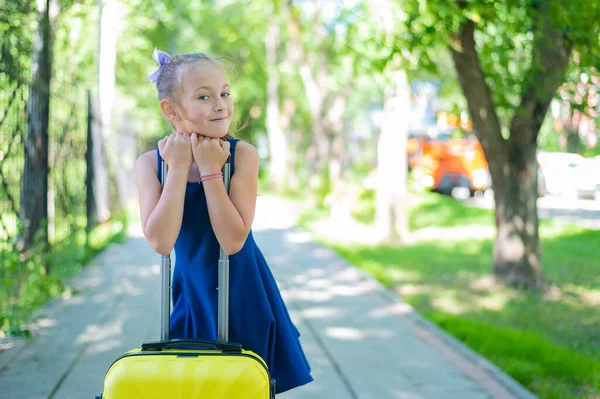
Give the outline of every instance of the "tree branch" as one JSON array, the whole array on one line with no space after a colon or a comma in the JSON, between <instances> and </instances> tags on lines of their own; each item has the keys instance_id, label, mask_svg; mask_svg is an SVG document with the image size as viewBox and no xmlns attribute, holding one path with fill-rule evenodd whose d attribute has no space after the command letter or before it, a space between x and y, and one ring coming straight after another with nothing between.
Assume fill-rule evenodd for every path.
<instances>
[{"instance_id":1,"label":"tree branch","mask_svg":"<svg viewBox=\"0 0 600 399\"><path fill-rule=\"evenodd\" d=\"M456 46L450 46L450 51L454 61L459 81L467 101L469 111L472 119L475 132L483 148L489 163L495 163L494 158L502 162L500 157L504 157L506 143L501 134L501 126L497 114L491 91L485 80L485 78L477 52L474 39L475 25L472 20L465 19L458 32L452 38Z\"/></svg>"},{"instance_id":2,"label":"tree branch","mask_svg":"<svg viewBox=\"0 0 600 399\"><path fill-rule=\"evenodd\" d=\"M525 81L525 88L522 94L520 105L511 122L510 137L509 142L511 147L516 146L522 148L535 145L538 133L543 123L549 105L556 91L564 79L565 73L572 49L572 44L566 37L563 31L554 26L550 15L549 0L535 3L532 16L534 40L532 51L532 64Z\"/></svg>"}]
</instances>

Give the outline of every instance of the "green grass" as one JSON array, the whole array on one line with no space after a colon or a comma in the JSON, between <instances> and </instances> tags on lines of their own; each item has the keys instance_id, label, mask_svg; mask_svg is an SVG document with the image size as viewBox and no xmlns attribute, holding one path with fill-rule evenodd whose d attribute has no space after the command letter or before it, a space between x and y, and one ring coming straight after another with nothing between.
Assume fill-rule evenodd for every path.
<instances>
[{"instance_id":1,"label":"green grass","mask_svg":"<svg viewBox=\"0 0 600 399\"><path fill-rule=\"evenodd\" d=\"M375 190L370 189L366 189L362 191L354 208L352 211L352 215L354 219L364 224L370 224L374 222L375 218L375 197L376 193Z\"/></svg>"},{"instance_id":2,"label":"green grass","mask_svg":"<svg viewBox=\"0 0 600 399\"><path fill-rule=\"evenodd\" d=\"M439 227L450 227L462 225L481 224L481 225L492 224L494 221L494 215L492 210L466 207L450 197L446 197L433 193L428 193L409 191L410 203L416 202L415 206L411 207L409 214L409 229L416 230L432 226ZM354 219L364 224L370 224L374 222L375 218L375 190L364 190L359 197L352 212Z\"/></svg>"},{"instance_id":3,"label":"green grass","mask_svg":"<svg viewBox=\"0 0 600 399\"><path fill-rule=\"evenodd\" d=\"M466 225L493 226L492 211L466 207L453 199L433 194L418 194L418 201L410 211L410 225L413 230L428 228L448 229L448 240L420 241L404 247L347 245L330 242L325 242L350 262L369 272L385 285L398 293L419 312L495 363L510 375L542 398L600 398L600 265L597 248L600 241L600 232L545 222L540 225L543 254L543 273L550 288L542 292L526 292L495 284L488 278L492 263L493 240L462 238L452 233L451 227ZM316 214L309 218L304 218L302 223L310 228L310 220L318 219L320 215Z\"/></svg>"},{"instance_id":4,"label":"green grass","mask_svg":"<svg viewBox=\"0 0 600 399\"><path fill-rule=\"evenodd\" d=\"M439 228L472 225L494 225L494 215L493 210L467 207L451 197L441 195L434 193L419 193L413 194L417 204L411 208L409 215L409 229L416 230L429 227L435 227Z\"/></svg>"},{"instance_id":5,"label":"green grass","mask_svg":"<svg viewBox=\"0 0 600 399\"><path fill-rule=\"evenodd\" d=\"M494 326L489 324L461 318L434 311L430 311L423 314L469 346L476 349L514 378L529 388L542 398L560 399L569 398L597 398L600 370L600 363L591 358L574 352L556 345L545 338L542 334L526 331Z\"/></svg>"}]
</instances>

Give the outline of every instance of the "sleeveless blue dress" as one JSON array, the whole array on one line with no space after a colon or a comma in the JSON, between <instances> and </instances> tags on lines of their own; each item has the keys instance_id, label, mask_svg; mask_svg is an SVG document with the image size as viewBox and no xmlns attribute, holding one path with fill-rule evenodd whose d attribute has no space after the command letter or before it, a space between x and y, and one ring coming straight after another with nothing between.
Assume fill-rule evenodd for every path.
<instances>
[{"instance_id":1,"label":"sleeveless blue dress","mask_svg":"<svg viewBox=\"0 0 600 399\"><path fill-rule=\"evenodd\" d=\"M276 393L281 393L312 381L311 370L299 340L300 335L290 317L275 280L266 261L256 243L251 230L240 252L230 256L230 323L229 341L240 343L244 349L253 351L262 357L268 365L271 377L276 379ZM185 196L182 226L175 245L176 260L173 274L172 287L173 310L171 315L170 338L217 340L218 265L219 244L211 226L203 185L188 181ZM235 174L235 150L238 140L230 139L231 149L231 175ZM159 177L161 173L160 155L157 148Z\"/></svg>"}]
</instances>

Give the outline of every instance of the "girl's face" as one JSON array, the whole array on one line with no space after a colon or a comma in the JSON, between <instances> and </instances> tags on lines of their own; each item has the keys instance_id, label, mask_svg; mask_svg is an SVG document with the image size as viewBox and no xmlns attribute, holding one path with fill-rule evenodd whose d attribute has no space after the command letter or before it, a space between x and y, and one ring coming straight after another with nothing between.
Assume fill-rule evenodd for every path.
<instances>
[{"instance_id":1,"label":"girl's face","mask_svg":"<svg viewBox=\"0 0 600 399\"><path fill-rule=\"evenodd\" d=\"M186 133L198 133L204 136L220 138L227 134L233 116L234 108L227 78L219 67L210 62L201 62L201 63L188 67L181 71L180 82L180 97L181 119L178 125Z\"/></svg>"}]
</instances>

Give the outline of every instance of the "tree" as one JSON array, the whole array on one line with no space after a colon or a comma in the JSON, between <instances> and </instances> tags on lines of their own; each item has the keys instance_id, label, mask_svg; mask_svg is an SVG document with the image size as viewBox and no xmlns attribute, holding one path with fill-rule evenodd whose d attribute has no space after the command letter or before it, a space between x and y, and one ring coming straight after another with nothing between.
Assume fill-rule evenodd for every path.
<instances>
[{"instance_id":1,"label":"tree","mask_svg":"<svg viewBox=\"0 0 600 399\"><path fill-rule=\"evenodd\" d=\"M123 144L120 152L106 151L107 148L116 148L119 141L115 134L112 134L115 90L116 43L122 23L118 17L122 7L117 0L98 1L98 30L99 36L97 54L97 99L92 100L93 124L90 134L93 135L90 167L93 167L94 175L90 187L93 200L93 215L88 215L88 225L107 221L111 216L109 185L109 164L112 157L112 165L119 165L114 172L118 180L124 173L129 175L133 174L130 166L126 169L127 165L131 165L133 161L128 162L124 161ZM118 192L122 192L121 186Z\"/></svg>"},{"instance_id":2,"label":"tree","mask_svg":"<svg viewBox=\"0 0 600 399\"><path fill-rule=\"evenodd\" d=\"M378 179L376 210L376 219L378 230L382 232L382 241L394 243L406 241L408 233L407 200L407 142L410 117L410 89L406 72L400 69L391 73L391 82L384 94L383 122L378 142L378 167L377 171Z\"/></svg>"},{"instance_id":3,"label":"tree","mask_svg":"<svg viewBox=\"0 0 600 399\"><path fill-rule=\"evenodd\" d=\"M35 16L36 6L32 0L17 2L3 2L0 5L0 35L2 39L0 42L0 73L5 73L15 80L23 80L22 71L29 66L30 57L32 53L32 44L33 38L29 28L32 21Z\"/></svg>"},{"instance_id":4,"label":"tree","mask_svg":"<svg viewBox=\"0 0 600 399\"><path fill-rule=\"evenodd\" d=\"M311 28L303 31L302 26L301 13L291 0L286 0L283 7L283 11L288 23L290 51L294 54L298 67L298 71L303 83L311 115L311 135L312 141L307 153L306 162L309 169L309 185L316 186L322 186L321 176L329 153L329 145L323 123L323 117L326 85L324 81L328 75L328 61L325 55L323 28L317 3L313 1ZM303 32L310 37L311 47L306 45L307 40L302 37Z\"/></svg>"},{"instance_id":5,"label":"tree","mask_svg":"<svg viewBox=\"0 0 600 399\"><path fill-rule=\"evenodd\" d=\"M561 100L555 100L556 106L552 127L560 134L561 146L565 147L568 153L585 153L597 146L596 125L595 121L598 116L599 97L597 93L600 82L600 75L590 67L590 70L577 71L577 74L559 89Z\"/></svg>"},{"instance_id":6,"label":"tree","mask_svg":"<svg viewBox=\"0 0 600 399\"><path fill-rule=\"evenodd\" d=\"M408 205L407 184L407 144L408 132L411 122L411 90L409 82L407 54L390 54L388 49L393 41L395 27L400 20L402 12L392 0L368 2L360 29L369 39L360 44L362 48L356 52L363 54L363 61L366 65L366 73L379 82L378 86L382 95L383 108L377 145L377 181L375 222L382 242L393 243L407 242L409 234L407 212Z\"/></svg>"},{"instance_id":7,"label":"tree","mask_svg":"<svg viewBox=\"0 0 600 399\"><path fill-rule=\"evenodd\" d=\"M269 145L269 178L271 187L277 191L284 190L286 185L287 165L287 155L288 151L287 144L287 138L281 124L279 95L280 89L280 76L278 68L278 49L279 27L280 21L277 17L279 14L279 5L277 1L270 0L268 5L270 9L269 13L273 15L270 21L265 37L266 68L268 72L267 81L266 127Z\"/></svg>"},{"instance_id":8,"label":"tree","mask_svg":"<svg viewBox=\"0 0 600 399\"><path fill-rule=\"evenodd\" d=\"M292 69L300 76L305 97L300 106L308 108L310 119L309 144L306 154L306 164L308 179L308 186L313 189L314 201L321 203L328 196L329 202L338 202L345 190L342 182L348 161L349 131L348 120L357 116L348 114L348 104L351 98L362 94L356 87L356 66L362 54L353 50L349 43L360 39L359 34L353 25L356 19L356 13L360 8L359 4L349 8L344 7L341 3L312 1L297 5L294 1L286 0L282 9L287 23L289 35L286 62L294 65Z\"/></svg>"},{"instance_id":9,"label":"tree","mask_svg":"<svg viewBox=\"0 0 600 399\"><path fill-rule=\"evenodd\" d=\"M541 250L538 229L537 201L537 137L550 103L558 88L564 82L567 69L577 67L571 62L574 51L580 59L580 66L596 65L599 53L597 43L600 27L600 6L597 2L585 3L546 0L472 1L432 1L424 2L414 0L401 2L406 15L404 28L399 35L399 44L405 45L420 61L421 65L431 65L431 54L443 47L449 49L477 136L488 160L494 191L497 233L494 249L493 274L499 279L512 285L534 288L540 287L543 281L541 270Z\"/></svg>"}]
</instances>

